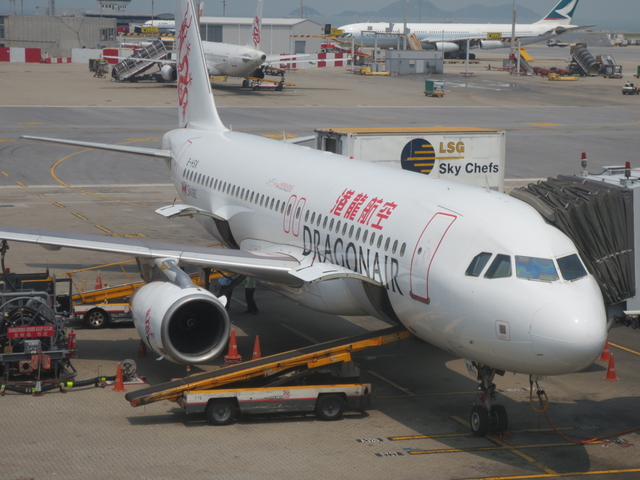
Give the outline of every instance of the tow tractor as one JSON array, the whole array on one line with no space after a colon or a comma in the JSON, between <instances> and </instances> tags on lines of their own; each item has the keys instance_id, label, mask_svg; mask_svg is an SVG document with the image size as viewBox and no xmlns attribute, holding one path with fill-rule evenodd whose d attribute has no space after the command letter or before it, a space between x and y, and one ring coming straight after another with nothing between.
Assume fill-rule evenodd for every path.
<instances>
[{"instance_id":1,"label":"tow tractor","mask_svg":"<svg viewBox=\"0 0 640 480\"><path fill-rule=\"evenodd\" d=\"M624 86L622 88L622 94L625 95L636 95L640 94L640 87L635 86L633 83L628 83Z\"/></svg>"},{"instance_id":2,"label":"tow tractor","mask_svg":"<svg viewBox=\"0 0 640 480\"><path fill-rule=\"evenodd\" d=\"M178 403L187 413L204 413L207 420L214 425L226 425L232 423L238 415L292 412L305 413L314 412L318 418L325 420L339 420L346 410L364 411L371 404L371 384L361 383L359 369L353 364L351 356L352 352L397 341L407 338L412 334L400 326L387 329L332 341L229 366L137 391L128 393L125 398L135 407L166 400Z\"/></svg>"},{"instance_id":3,"label":"tow tractor","mask_svg":"<svg viewBox=\"0 0 640 480\"><path fill-rule=\"evenodd\" d=\"M286 83L284 78L285 70L268 66L266 67L258 68L253 73L254 75L244 77L242 85L243 88L251 88L256 91L261 90L261 83L274 84L275 86L275 91L282 91L286 85L294 88L295 84ZM279 81L264 79L265 75L276 76L281 76Z\"/></svg>"}]
</instances>

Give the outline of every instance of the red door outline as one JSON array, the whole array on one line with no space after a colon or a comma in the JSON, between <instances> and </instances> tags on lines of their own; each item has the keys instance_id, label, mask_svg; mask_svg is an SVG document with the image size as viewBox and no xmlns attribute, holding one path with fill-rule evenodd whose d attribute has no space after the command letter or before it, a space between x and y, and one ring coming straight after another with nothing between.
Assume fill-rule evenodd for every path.
<instances>
[{"instance_id":1,"label":"red door outline","mask_svg":"<svg viewBox=\"0 0 640 480\"><path fill-rule=\"evenodd\" d=\"M431 300L429 296L429 290L428 285L431 266L434 258L446 234L453 223L458 217L454 215L440 212L433 216L424 229L414 249L411 265L410 278L410 293L411 297L429 304Z\"/></svg>"}]
</instances>

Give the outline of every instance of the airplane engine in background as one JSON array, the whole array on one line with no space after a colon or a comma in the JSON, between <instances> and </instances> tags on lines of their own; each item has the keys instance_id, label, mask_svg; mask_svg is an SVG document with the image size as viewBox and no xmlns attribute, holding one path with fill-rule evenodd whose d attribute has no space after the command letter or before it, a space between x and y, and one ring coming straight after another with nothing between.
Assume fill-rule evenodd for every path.
<instances>
[{"instance_id":1,"label":"airplane engine in background","mask_svg":"<svg viewBox=\"0 0 640 480\"><path fill-rule=\"evenodd\" d=\"M230 331L230 319L222 302L208 291L196 286L183 288L168 282L155 281L141 287L134 293L131 303L134 322L139 335L152 350L172 361L189 365L204 363L220 355L226 347Z\"/></svg>"},{"instance_id":2,"label":"airplane engine in background","mask_svg":"<svg viewBox=\"0 0 640 480\"><path fill-rule=\"evenodd\" d=\"M449 52L456 52L460 50L460 48L458 44L451 42L437 42L434 44L436 50L448 53Z\"/></svg>"},{"instance_id":3,"label":"airplane engine in background","mask_svg":"<svg viewBox=\"0 0 640 480\"><path fill-rule=\"evenodd\" d=\"M176 81L177 79L177 72L175 66L171 65L165 65L161 67L161 74L162 78L166 81Z\"/></svg>"},{"instance_id":4,"label":"airplane engine in background","mask_svg":"<svg viewBox=\"0 0 640 480\"><path fill-rule=\"evenodd\" d=\"M488 40L482 40L484 41L480 41L480 48L483 49L492 49L503 48L508 47L508 42L502 41L492 40L486 41Z\"/></svg>"}]
</instances>

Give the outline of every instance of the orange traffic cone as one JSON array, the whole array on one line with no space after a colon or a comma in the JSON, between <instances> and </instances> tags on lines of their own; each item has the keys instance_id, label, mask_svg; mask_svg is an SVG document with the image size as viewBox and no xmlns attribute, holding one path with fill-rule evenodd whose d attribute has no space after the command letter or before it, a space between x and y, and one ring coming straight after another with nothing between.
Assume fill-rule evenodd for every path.
<instances>
[{"instance_id":1,"label":"orange traffic cone","mask_svg":"<svg viewBox=\"0 0 640 480\"><path fill-rule=\"evenodd\" d=\"M614 358L613 354L611 354L607 371L607 375L603 379L610 381L615 381L619 380L616 375L614 362Z\"/></svg>"},{"instance_id":2,"label":"orange traffic cone","mask_svg":"<svg viewBox=\"0 0 640 480\"><path fill-rule=\"evenodd\" d=\"M140 342L139 350L137 354L137 357L146 357L148 356L145 342L141 339Z\"/></svg>"},{"instance_id":3,"label":"orange traffic cone","mask_svg":"<svg viewBox=\"0 0 640 480\"><path fill-rule=\"evenodd\" d=\"M96 278L95 286L95 290L101 290L103 287L103 285L100 271L98 271Z\"/></svg>"},{"instance_id":4,"label":"orange traffic cone","mask_svg":"<svg viewBox=\"0 0 640 480\"><path fill-rule=\"evenodd\" d=\"M121 364L119 362L117 369L116 379L115 380L114 387L111 391L122 392L127 391L124 387L123 379L122 368Z\"/></svg>"},{"instance_id":5,"label":"orange traffic cone","mask_svg":"<svg viewBox=\"0 0 640 480\"><path fill-rule=\"evenodd\" d=\"M608 340L607 340L603 351L601 354L600 358L597 360L602 361L610 361L610 353Z\"/></svg>"},{"instance_id":6,"label":"orange traffic cone","mask_svg":"<svg viewBox=\"0 0 640 480\"><path fill-rule=\"evenodd\" d=\"M242 362L242 357L238 353L235 331L232 329L230 338L228 355L224 357L224 361L225 365L230 365L237 364Z\"/></svg>"},{"instance_id":7,"label":"orange traffic cone","mask_svg":"<svg viewBox=\"0 0 640 480\"><path fill-rule=\"evenodd\" d=\"M259 336L256 336L254 347L253 351L252 360L260 359L261 357L261 353L259 340Z\"/></svg>"}]
</instances>

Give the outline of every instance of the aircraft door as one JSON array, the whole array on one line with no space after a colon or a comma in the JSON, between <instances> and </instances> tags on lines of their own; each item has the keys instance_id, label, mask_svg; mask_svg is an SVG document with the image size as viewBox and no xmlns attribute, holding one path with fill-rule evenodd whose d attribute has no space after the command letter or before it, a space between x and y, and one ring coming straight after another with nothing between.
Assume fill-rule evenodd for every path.
<instances>
[{"instance_id":1,"label":"aircraft door","mask_svg":"<svg viewBox=\"0 0 640 480\"><path fill-rule=\"evenodd\" d=\"M411 297L429 304L431 300L429 296L429 274L432 262L447 232L457 217L455 215L443 213L437 213L431 219L423 231L414 249L411 265L410 280L410 293Z\"/></svg>"}]
</instances>

